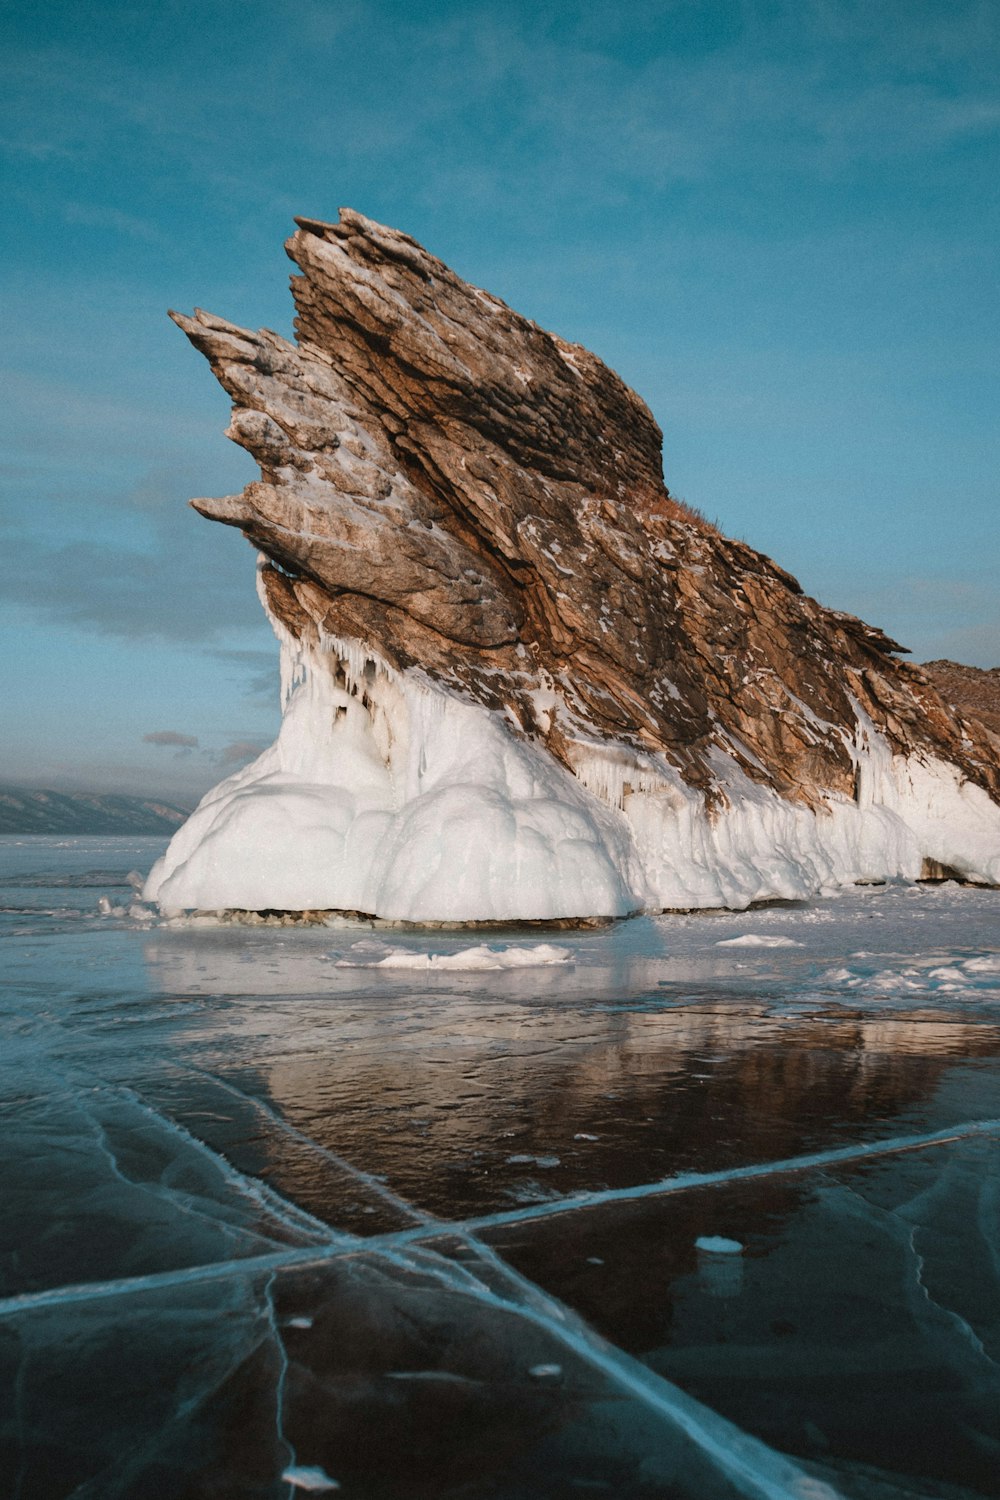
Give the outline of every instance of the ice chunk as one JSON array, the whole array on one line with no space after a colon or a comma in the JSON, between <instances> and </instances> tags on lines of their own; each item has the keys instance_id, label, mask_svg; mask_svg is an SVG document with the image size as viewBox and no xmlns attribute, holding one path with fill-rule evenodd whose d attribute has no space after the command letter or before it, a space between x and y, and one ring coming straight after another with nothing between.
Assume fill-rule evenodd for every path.
<instances>
[{"instance_id":1,"label":"ice chunk","mask_svg":"<svg viewBox=\"0 0 1000 1500\"><path fill-rule=\"evenodd\" d=\"M805 946L796 940L777 935L744 934L728 939L721 940L716 943L717 947L777 948L800 947Z\"/></svg>"},{"instance_id":2,"label":"ice chunk","mask_svg":"<svg viewBox=\"0 0 1000 1500\"><path fill-rule=\"evenodd\" d=\"M313 1467L293 1465L283 1470L281 1478L295 1489L316 1493L324 1493L339 1490L340 1484L331 1478L321 1467Z\"/></svg>"},{"instance_id":3,"label":"ice chunk","mask_svg":"<svg viewBox=\"0 0 1000 1500\"><path fill-rule=\"evenodd\" d=\"M1000 954L986 955L965 960L962 967L971 973L1000 974Z\"/></svg>"},{"instance_id":4,"label":"ice chunk","mask_svg":"<svg viewBox=\"0 0 1000 1500\"><path fill-rule=\"evenodd\" d=\"M365 956L371 952L369 946L355 956L337 959L338 967L451 971L462 970L493 970L564 964L570 961L572 955L568 949L546 944L524 947L506 947L492 948L482 944L452 953L426 953L403 948L391 949L377 957Z\"/></svg>"}]
</instances>

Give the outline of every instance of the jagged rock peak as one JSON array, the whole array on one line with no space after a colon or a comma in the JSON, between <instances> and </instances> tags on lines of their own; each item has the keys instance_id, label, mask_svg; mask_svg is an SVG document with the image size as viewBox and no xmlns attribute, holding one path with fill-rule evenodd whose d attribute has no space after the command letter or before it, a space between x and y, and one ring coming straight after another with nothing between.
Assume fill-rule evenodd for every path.
<instances>
[{"instance_id":1,"label":"jagged rock peak","mask_svg":"<svg viewBox=\"0 0 1000 1500\"><path fill-rule=\"evenodd\" d=\"M302 217L286 248L301 273L293 276L297 344L266 330L253 333L205 312L171 315L204 354L234 403L229 435L256 458L262 475L240 495L192 502L203 515L240 528L268 560L261 579L264 604L287 642L312 652L338 641L399 681L419 682L461 704L502 714L510 736L577 778L617 813L630 795L660 796L657 814L692 791L707 809L730 807L753 785L788 807L827 812L831 797L859 804L865 749L876 742L890 759L932 762L996 800L999 788L996 749L987 730L946 705L925 673L897 659L903 648L875 628L816 603L771 559L720 532L671 496L662 479L660 430L644 402L592 353L544 330L457 275L408 236L344 209L337 224Z\"/></svg>"}]
</instances>

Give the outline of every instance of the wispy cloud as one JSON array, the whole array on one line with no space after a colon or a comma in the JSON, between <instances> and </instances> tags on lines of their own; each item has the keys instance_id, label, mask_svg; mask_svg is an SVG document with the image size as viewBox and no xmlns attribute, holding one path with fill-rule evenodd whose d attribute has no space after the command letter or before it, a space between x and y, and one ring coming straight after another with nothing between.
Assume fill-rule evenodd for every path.
<instances>
[{"instance_id":1,"label":"wispy cloud","mask_svg":"<svg viewBox=\"0 0 1000 1500\"><path fill-rule=\"evenodd\" d=\"M103 230L108 230L131 237L151 241L157 240L162 237L159 228L151 221L115 208L91 204L70 202L63 205L62 212L67 223Z\"/></svg>"},{"instance_id":2,"label":"wispy cloud","mask_svg":"<svg viewBox=\"0 0 1000 1500\"><path fill-rule=\"evenodd\" d=\"M146 733L142 738L143 742L160 746L169 746L195 748L199 745L198 737L185 734L170 730L162 730Z\"/></svg>"},{"instance_id":3,"label":"wispy cloud","mask_svg":"<svg viewBox=\"0 0 1000 1500\"><path fill-rule=\"evenodd\" d=\"M198 13L198 47L213 54L211 68L192 66L180 6L158 54L138 56L127 25L113 47L83 32L72 42L39 43L10 56L6 68L13 146L36 155L72 152L92 163L126 156L134 168L180 172L202 190L214 184L231 205L283 200L291 183L359 164L383 186L400 170L412 178L415 157L424 196L463 190L474 198L502 193L508 213L526 214L552 203L626 201L636 183L656 189L720 172L826 170L949 146L956 138L995 131L1000 123L994 84L997 31L979 0L960 0L947 8L890 0L878 7L808 0L770 5L637 6L624 25L584 4L443 7L418 14L408 7L287 0L282 5L250 7L257 23L234 35L231 5L203 4ZM151 226L128 202L106 206L78 201L76 209L124 232L143 234ZM289 100L308 99L310 131L295 138L296 166L289 172Z\"/></svg>"},{"instance_id":4,"label":"wispy cloud","mask_svg":"<svg viewBox=\"0 0 1000 1500\"><path fill-rule=\"evenodd\" d=\"M213 649L205 654L221 662L231 664L236 668L235 678L243 683L246 697L259 704L272 705L276 698L279 685L278 658L277 651L225 649Z\"/></svg>"},{"instance_id":5,"label":"wispy cloud","mask_svg":"<svg viewBox=\"0 0 1000 1500\"><path fill-rule=\"evenodd\" d=\"M186 506L185 495L163 481L151 500L150 487L108 498L106 505L58 518L50 513L48 531L34 530L26 519L6 518L0 525L5 561L3 587L7 601L45 618L128 639L159 639L200 643L217 641L242 630L266 641L271 638L254 593L254 551L230 530L207 525ZM80 534L89 516L97 539L81 539Z\"/></svg>"},{"instance_id":6,"label":"wispy cloud","mask_svg":"<svg viewBox=\"0 0 1000 1500\"><path fill-rule=\"evenodd\" d=\"M229 744L220 751L218 757L219 763L224 766L231 766L247 762L261 754L264 747L256 743L245 741L237 741Z\"/></svg>"}]
</instances>

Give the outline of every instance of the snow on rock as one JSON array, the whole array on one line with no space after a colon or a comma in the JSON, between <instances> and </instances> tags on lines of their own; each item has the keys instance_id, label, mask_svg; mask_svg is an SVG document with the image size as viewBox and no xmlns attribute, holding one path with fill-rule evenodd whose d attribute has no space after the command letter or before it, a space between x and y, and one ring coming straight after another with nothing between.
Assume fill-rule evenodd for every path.
<instances>
[{"instance_id":1,"label":"snow on rock","mask_svg":"<svg viewBox=\"0 0 1000 1500\"><path fill-rule=\"evenodd\" d=\"M146 880L145 897L165 910L342 910L413 922L621 917L640 910L747 907L760 900L797 899L858 880L917 879L927 856L988 884L1000 882L1000 807L948 764L893 755L870 722L860 722L854 754L860 791L856 801L831 792L818 810L791 802L748 778L736 763L716 751L712 763L727 804L714 810L661 756L637 756L625 747L574 746L575 775L501 715L443 691L418 673L398 673L358 643L324 639L316 647L302 646L272 617L281 642L284 713L278 740L256 760L208 793ZM774 945L780 940L747 936L729 945Z\"/></svg>"},{"instance_id":2,"label":"snow on rock","mask_svg":"<svg viewBox=\"0 0 1000 1500\"><path fill-rule=\"evenodd\" d=\"M165 909L339 909L413 922L568 918L583 915L624 916L644 905L645 889L626 825L539 747L510 734L501 718L383 667L364 676L372 657L352 661L342 642L305 654L286 639L282 644L286 703L279 738L263 755L207 795L149 875L145 895Z\"/></svg>"},{"instance_id":3,"label":"snow on rock","mask_svg":"<svg viewBox=\"0 0 1000 1500\"><path fill-rule=\"evenodd\" d=\"M166 911L353 912L413 923L617 917L644 910L728 907L804 897L859 881L916 880L925 874L1000 882L1000 757L990 727L948 705L880 630L816 604L770 559L722 536L672 497L661 480L661 434L644 403L594 356L549 334L459 278L409 238L345 209L337 225L302 219L287 249L303 271L293 281L300 345L202 313L175 317L234 400L230 435L256 457L263 475L240 495L193 502L204 516L238 528L260 549L259 594L282 644L283 723L276 744L205 797L147 879L144 896Z\"/></svg>"}]
</instances>

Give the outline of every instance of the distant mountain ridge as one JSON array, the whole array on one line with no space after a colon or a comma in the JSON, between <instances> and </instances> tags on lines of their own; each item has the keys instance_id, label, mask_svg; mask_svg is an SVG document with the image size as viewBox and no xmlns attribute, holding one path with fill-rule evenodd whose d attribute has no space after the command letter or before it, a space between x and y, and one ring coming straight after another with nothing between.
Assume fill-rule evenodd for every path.
<instances>
[{"instance_id":1,"label":"distant mountain ridge","mask_svg":"<svg viewBox=\"0 0 1000 1500\"><path fill-rule=\"evenodd\" d=\"M114 794L58 791L7 786L0 786L0 834L71 834L84 835L171 834L189 816L189 810L160 799Z\"/></svg>"}]
</instances>

